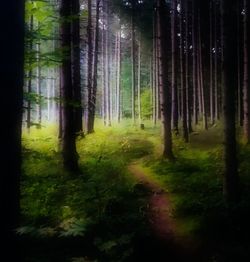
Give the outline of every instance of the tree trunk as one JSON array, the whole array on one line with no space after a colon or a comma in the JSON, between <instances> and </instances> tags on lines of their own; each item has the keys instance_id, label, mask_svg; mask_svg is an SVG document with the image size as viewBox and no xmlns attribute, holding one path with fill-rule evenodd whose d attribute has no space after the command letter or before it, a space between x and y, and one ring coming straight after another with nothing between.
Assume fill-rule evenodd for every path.
<instances>
[{"instance_id":1,"label":"tree trunk","mask_svg":"<svg viewBox=\"0 0 250 262\"><path fill-rule=\"evenodd\" d=\"M248 1L244 0L244 8L245 12L244 17L244 78L243 93L243 97L244 105L243 103L244 112L244 120L243 125L244 133L244 137L247 143L250 143L250 81L249 79L250 75L249 71L250 61L250 52L249 48L250 38L250 18L249 20L250 12L250 5Z\"/></svg>"},{"instance_id":2,"label":"tree trunk","mask_svg":"<svg viewBox=\"0 0 250 262\"><path fill-rule=\"evenodd\" d=\"M198 74L197 65L197 37L196 30L197 30L195 18L196 16L196 5L195 0L192 0L192 44L193 56L192 61L193 73L192 78L193 76L193 114L194 124L197 125L198 123L197 100L197 72Z\"/></svg>"},{"instance_id":3,"label":"tree trunk","mask_svg":"<svg viewBox=\"0 0 250 262\"><path fill-rule=\"evenodd\" d=\"M170 88L168 81L168 72L167 55L167 51L168 47L167 44L168 42L166 29L165 27L168 22L167 15L167 9L166 4L164 0L157 0L157 23L159 30L158 29L159 35L159 44L160 44L159 48L160 58L159 56L161 67L161 81L162 83L160 93L161 91L161 105L162 119L164 136L164 146L163 157L167 158L172 161L174 158L172 150L172 144L171 121L171 114L172 116L171 107L172 109L171 102L171 95Z\"/></svg>"},{"instance_id":4,"label":"tree trunk","mask_svg":"<svg viewBox=\"0 0 250 262\"><path fill-rule=\"evenodd\" d=\"M37 98L38 96L37 103L37 127L40 128L41 128L42 118L42 92L41 85L42 81L41 70L40 56L41 52L41 43L38 43L36 53L37 51L37 58L36 56L37 62L37 77L36 75L37 81ZM38 29L39 27L39 22L38 24Z\"/></svg>"},{"instance_id":5,"label":"tree trunk","mask_svg":"<svg viewBox=\"0 0 250 262\"><path fill-rule=\"evenodd\" d=\"M7 261L22 261L18 248L16 233L16 229L19 225L20 208L19 204L20 198L21 157L21 132L22 110L23 65L24 57L24 1L10 0L3 3L4 10L0 17L0 21L4 28L2 31L2 41L0 41L0 50L2 50L0 66L1 91L2 99L0 106L2 114L1 120L3 124L1 127L1 149L3 153L1 156L1 167L0 200L2 225L1 236L1 251L0 260Z\"/></svg>"},{"instance_id":6,"label":"tree trunk","mask_svg":"<svg viewBox=\"0 0 250 262\"><path fill-rule=\"evenodd\" d=\"M65 55L62 62L61 69L62 107L62 146L63 164L65 169L71 172L76 172L78 169L78 156L76 150L75 132L74 121L74 106L72 105L73 97L73 92L71 70L71 48L71 24L69 20L71 13L71 6L69 0L62 0L60 8L60 16L63 21L61 24L61 48L69 51Z\"/></svg>"},{"instance_id":7,"label":"tree trunk","mask_svg":"<svg viewBox=\"0 0 250 262\"><path fill-rule=\"evenodd\" d=\"M210 122L212 126L214 123L214 94L213 77L213 5L211 0L210 1L210 10L209 14L210 24L209 30L210 32L210 38L209 36L210 42L210 48L209 52L210 56Z\"/></svg>"},{"instance_id":8,"label":"tree trunk","mask_svg":"<svg viewBox=\"0 0 250 262\"><path fill-rule=\"evenodd\" d=\"M186 143L187 142L189 141L188 127L187 118L187 101L186 82L184 79L184 50L183 27L183 0L181 0L181 4L180 21L180 73L181 89L182 97L181 95L182 101L182 115L183 133L183 137Z\"/></svg>"},{"instance_id":9,"label":"tree trunk","mask_svg":"<svg viewBox=\"0 0 250 262\"><path fill-rule=\"evenodd\" d=\"M95 112L96 110L96 98L97 88L98 68L99 48L99 26L100 6L100 0L96 0L96 15L95 34L95 49L94 56L93 75L93 83L91 95L91 108L88 120L88 133L93 133L94 131Z\"/></svg>"},{"instance_id":10,"label":"tree trunk","mask_svg":"<svg viewBox=\"0 0 250 262\"><path fill-rule=\"evenodd\" d=\"M219 100L218 93L218 47L217 40L218 42L217 35L217 5L215 1L214 6L214 97L214 110L215 110L214 114L215 120L219 120L220 115L219 114L219 103L218 98Z\"/></svg>"},{"instance_id":11,"label":"tree trunk","mask_svg":"<svg viewBox=\"0 0 250 262\"><path fill-rule=\"evenodd\" d=\"M74 109L74 118L75 132L77 133L82 132L82 103L81 88L80 59L80 7L79 0L72 0L72 14L73 18L72 25L72 74L73 92L75 108Z\"/></svg>"},{"instance_id":12,"label":"tree trunk","mask_svg":"<svg viewBox=\"0 0 250 262\"><path fill-rule=\"evenodd\" d=\"M178 127L178 100L177 81L177 61L176 57L177 53L176 38L176 17L177 7L176 0L173 0L171 10L172 8L171 19L171 37L172 49L171 47L172 55L171 53L172 59L172 74L171 79L172 99L172 128L177 136L179 132Z\"/></svg>"},{"instance_id":13,"label":"tree trunk","mask_svg":"<svg viewBox=\"0 0 250 262\"><path fill-rule=\"evenodd\" d=\"M90 0L88 0L88 24L87 28L88 46L88 74L87 72L88 86L87 88L88 92L88 106L87 125L87 131L88 133L92 131L91 129L91 125L92 109L92 99L93 85L92 87L93 81L93 47L92 28L92 1Z\"/></svg>"},{"instance_id":14,"label":"tree trunk","mask_svg":"<svg viewBox=\"0 0 250 262\"><path fill-rule=\"evenodd\" d=\"M222 86L223 90L224 97L223 101L224 115L224 133L225 137L224 148L224 159L225 163L224 178L224 185L223 189L225 198L227 201L229 203L237 201L239 196L239 186L237 153L236 150L236 139L235 116L235 100L236 88L235 90L237 76L236 75L237 70L237 66L235 62L237 58L237 50L235 37L237 32L236 31L235 21L237 17L236 16L236 8L234 0L221 0L221 10L223 33L222 38L224 45L224 58L223 69L222 73L224 76L224 86Z\"/></svg>"},{"instance_id":15,"label":"tree trunk","mask_svg":"<svg viewBox=\"0 0 250 262\"><path fill-rule=\"evenodd\" d=\"M204 129L208 130L207 112L206 102L205 97L205 92L203 74L203 65L202 52L201 33L200 13L200 10L199 9L198 18L198 46L199 44L198 53L199 72L199 77L200 97L201 113L202 111L203 125Z\"/></svg>"},{"instance_id":16,"label":"tree trunk","mask_svg":"<svg viewBox=\"0 0 250 262\"><path fill-rule=\"evenodd\" d=\"M137 86L138 84L137 88L138 94L137 93L138 99L138 122L140 127L141 123L141 36L139 32L138 41L138 81Z\"/></svg>"},{"instance_id":17,"label":"tree trunk","mask_svg":"<svg viewBox=\"0 0 250 262\"><path fill-rule=\"evenodd\" d=\"M132 72L131 70L132 85L131 90L132 90L131 99L132 104L131 108L132 112L132 121L134 125L135 123L135 85L136 81L135 76L136 75L135 70L135 62L136 64L135 57L135 20L134 1L132 3L132 7L131 24L131 67Z\"/></svg>"},{"instance_id":18,"label":"tree trunk","mask_svg":"<svg viewBox=\"0 0 250 262\"><path fill-rule=\"evenodd\" d=\"M189 40L189 17L188 8L189 8L188 4L188 0L185 0L185 43L185 83L186 101L186 107L187 116L188 132L192 133L192 124L191 105L191 89L189 83Z\"/></svg>"},{"instance_id":19,"label":"tree trunk","mask_svg":"<svg viewBox=\"0 0 250 262\"><path fill-rule=\"evenodd\" d=\"M31 94L32 90L32 68L31 70L32 64L31 57L29 57L29 64L30 68L28 74L28 86L27 91L28 95ZM28 132L29 132L31 125L31 100L32 99L28 98L27 105L27 126ZM32 34L34 25L34 20L33 15L31 15L30 22L30 31ZM30 42L29 47L30 52L32 51L33 47L33 40L34 39L30 38Z\"/></svg>"},{"instance_id":20,"label":"tree trunk","mask_svg":"<svg viewBox=\"0 0 250 262\"><path fill-rule=\"evenodd\" d=\"M116 84L116 99L117 97L116 104L116 112L117 122L119 123L121 119L121 29L120 27L117 37L117 67Z\"/></svg>"}]
</instances>

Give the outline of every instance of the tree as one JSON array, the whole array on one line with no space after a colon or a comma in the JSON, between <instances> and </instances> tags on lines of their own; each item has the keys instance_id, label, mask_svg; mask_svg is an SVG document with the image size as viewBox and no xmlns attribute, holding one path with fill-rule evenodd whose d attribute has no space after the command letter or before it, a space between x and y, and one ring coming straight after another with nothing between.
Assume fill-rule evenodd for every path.
<instances>
[{"instance_id":1,"label":"tree","mask_svg":"<svg viewBox=\"0 0 250 262\"><path fill-rule=\"evenodd\" d=\"M172 0L171 13L171 41L172 49L171 47L172 55L172 71L171 69L172 75L171 79L172 99L172 126L175 133L177 134L179 133L178 126L178 99L177 80L177 51L176 36L177 26L176 19L177 7L176 0Z\"/></svg>"},{"instance_id":2,"label":"tree","mask_svg":"<svg viewBox=\"0 0 250 262\"><path fill-rule=\"evenodd\" d=\"M189 141L188 125L187 120L188 122L187 115L187 98L186 85L187 81L185 81L184 74L185 76L184 63L185 59L184 58L184 49L183 24L183 8L184 6L183 1L185 0L181 0L180 2L181 4L181 8L179 20L180 26L180 71L181 91L181 100L182 107L181 105L182 111L182 119L183 133L183 137L186 143L187 142Z\"/></svg>"},{"instance_id":3,"label":"tree","mask_svg":"<svg viewBox=\"0 0 250 262\"><path fill-rule=\"evenodd\" d=\"M10 0L1 4L4 11L1 15L0 21L3 26L1 34L3 39L0 43L0 47L3 51L1 57L0 66L1 94L3 98L0 107L1 108L3 125L1 128L1 136L3 139L1 145L2 152L4 152L1 157L1 167L3 171L1 174L0 197L1 215L3 226L1 234L1 260L6 260L6 256L9 261L20 261L17 242L15 234L15 230L19 223L20 176L21 174L21 132L22 110L23 65L24 59L23 57L24 47L24 1L18 0Z\"/></svg>"},{"instance_id":4,"label":"tree","mask_svg":"<svg viewBox=\"0 0 250 262\"><path fill-rule=\"evenodd\" d=\"M132 94L131 96L132 108L131 106L132 114L132 119L134 125L135 123L135 94L136 76L136 70L135 65L136 67L135 50L136 49L135 42L135 4L133 0L132 2L132 6L131 23L131 66L132 64L131 71L132 84L131 89Z\"/></svg>"},{"instance_id":5,"label":"tree","mask_svg":"<svg viewBox=\"0 0 250 262\"><path fill-rule=\"evenodd\" d=\"M79 19L80 13L80 7L79 0L72 0L72 54L72 73L73 93L73 97L75 106L74 109L74 116L75 132L81 132L82 130L82 115L81 82L81 77L80 70L81 72L80 61L80 17Z\"/></svg>"},{"instance_id":6,"label":"tree","mask_svg":"<svg viewBox=\"0 0 250 262\"><path fill-rule=\"evenodd\" d=\"M174 158L172 150L172 143L171 122L171 114L172 116L171 107L171 95L170 88L168 80L168 71L167 56L168 44L167 46L168 39L166 29L165 27L168 21L167 9L166 4L164 0L157 0L157 24L159 35L158 34L159 42L159 47L161 71L161 109L162 115L163 131L164 147L163 156L171 160L175 159Z\"/></svg>"},{"instance_id":7,"label":"tree","mask_svg":"<svg viewBox=\"0 0 250 262\"><path fill-rule=\"evenodd\" d=\"M231 0L221 0L221 7L222 25L221 23L222 31L223 53L223 63L222 72L224 80L223 91L224 97L223 101L224 113L224 134L225 138L224 145L224 160L225 164L224 177L224 185L223 189L225 198L229 203L237 201L239 197L239 189L238 164L237 160L236 139L235 116L235 97L236 91L235 87L237 86L236 80L237 64L234 62L237 61L237 52L235 35L237 30L235 25L236 15L236 10L235 1Z\"/></svg>"},{"instance_id":8,"label":"tree","mask_svg":"<svg viewBox=\"0 0 250 262\"><path fill-rule=\"evenodd\" d=\"M71 57L71 24L70 20L71 12L71 6L70 2L66 0L62 0L60 7L60 17L62 18L60 31L61 35L61 47L64 52L64 56L62 61L61 70L61 82L62 116L62 146L63 164L65 169L71 172L76 172L78 169L78 158L76 150L75 132L74 117L74 102L71 68L72 70Z\"/></svg>"},{"instance_id":9,"label":"tree","mask_svg":"<svg viewBox=\"0 0 250 262\"><path fill-rule=\"evenodd\" d=\"M250 143L250 79L249 81L250 73L250 51L249 47L250 37L250 5L248 1L244 0L244 8L245 12L244 17L244 80L243 85L244 83L243 90L243 99L244 105L243 103L244 115L244 119L243 123L244 129L244 137L247 143Z\"/></svg>"},{"instance_id":10,"label":"tree","mask_svg":"<svg viewBox=\"0 0 250 262\"><path fill-rule=\"evenodd\" d=\"M90 100L91 98L91 103L88 105L90 106L89 110L88 119L88 123L87 127L88 129L88 133L93 133L94 131L94 125L96 106L96 100L97 88L98 72L98 68L99 48L99 26L100 6L100 0L96 0L96 13L95 32L94 50L93 61L93 75L91 91L91 95Z\"/></svg>"}]
</instances>

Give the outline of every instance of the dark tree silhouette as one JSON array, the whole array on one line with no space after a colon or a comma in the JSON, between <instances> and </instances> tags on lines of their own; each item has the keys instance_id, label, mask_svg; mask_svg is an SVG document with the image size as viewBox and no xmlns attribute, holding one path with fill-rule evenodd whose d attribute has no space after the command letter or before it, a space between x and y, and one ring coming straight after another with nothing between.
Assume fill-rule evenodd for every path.
<instances>
[{"instance_id":1,"label":"dark tree silhouette","mask_svg":"<svg viewBox=\"0 0 250 262\"><path fill-rule=\"evenodd\" d=\"M65 53L62 63L61 68L61 82L62 116L62 151L64 168L70 172L74 172L78 170L78 158L76 150L75 134L74 115L74 111L72 77L71 71L72 67L71 60L71 24L70 20L71 12L71 6L70 2L66 0L62 0L60 8L60 15L62 19L61 26L61 46Z\"/></svg>"},{"instance_id":2,"label":"dark tree silhouette","mask_svg":"<svg viewBox=\"0 0 250 262\"><path fill-rule=\"evenodd\" d=\"M21 130L22 108L23 65L24 33L24 1L18 0L10 0L2 3L3 12L0 17L1 24L5 26L1 30L1 35L5 40L0 41L0 47L2 51L0 66L0 80L2 100L1 104L2 120L4 124L1 128L1 136L3 139L1 143L1 149L3 153L1 156L1 168L0 199L2 228L1 233L1 251L0 260L3 261L17 261L21 261L18 251L15 234L15 230L19 222L19 184L21 172Z\"/></svg>"}]
</instances>

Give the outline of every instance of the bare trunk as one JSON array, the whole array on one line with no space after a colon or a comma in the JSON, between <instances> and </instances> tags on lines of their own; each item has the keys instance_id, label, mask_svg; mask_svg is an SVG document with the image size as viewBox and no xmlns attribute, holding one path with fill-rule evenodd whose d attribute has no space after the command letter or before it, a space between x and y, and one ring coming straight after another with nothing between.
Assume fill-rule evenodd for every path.
<instances>
[{"instance_id":1,"label":"bare trunk","mask_svg":"<svg viewBox=\"0 0 250 262\"><path fill-rule=\"evenodd\" d=\"M171 79L172 99L172 127L176 135L179 133L178 126L178 100L177 81L177 61L176 57L177 53L176 40L176 15L177 9L176 0L173 0L172 3L171 23L171 37L172 49L171 47L172 53L172 75Z\"/></svg>"},{"instance_id":2,"label":"bare trunk","mask_svg":"<svg viewBox=\"0 0 250 262\"><path fill-rule=\"evenodd\" d=\"M73 92L71 70L71 48L70 50L71 42L71 26L69 21L68 21L71 14L71 7L70 2L66 0L61 0L60 15L64 21L61 25L61 48L64 48L65 50L69 50L69 54L64 57L61 68L62 107L62 151L64 168L71 172L76 172L78 169L78 156L76 151L75 132L73 117L74 115L74 110L73 106L71 102L73 99Z\"/></svg>"},{"instance_id":3,"label":"bare trunk","mask_svg":"<svg viewBox=\"0 0 250 262\"><path fill-rule=\"evenodd\" d=\"M162 83L161 88L161 105L162 117L164 137L164 147L163 156L171 160L175 159L174 158L172 150L172 144L171 121L171 96L170 87L168 81L167 55L167 44L168 40L165 26L168 22L167 15L166 4L164 0L157 0L157 23L159 30L158 29L159 35L159 42L160 56L159 58L161 66L161 79Z\"/></svg>"},{"instance_id":4,"label":"bare trunk","mask_svg":"<svg viewBox=\"0 0 250 262\"><path fill-rule=\"evenodd\" d=\"M79 0L72 0L72 13L73 17L72 26L72 71L73 93L75 106L74 111L74 119L75 131L76 133L81 132L82 132L82 108L81 89L80 58L80 17L79 19L80 13L80 7Z\"/></svg>"},{"instance_id":5,"label":"bare trunk","mask_svg":"<svg viewBox=\"0 0 250 262\"><path fill-rule=\"evenodd\" d=\"M250 6L247 0L244 0L244 7L245 11L244 20L244 73L243 94L243 98L244 104L243 102L244 114L244 120L243 124L244 132L244 137L247 143L250 143L250 89L249 91L250 86L250 82L249 78L250 74L249 75L250 52L249 47L250 35L249 30L250 32L250 20L249 18Z\"/></svg>"},{"instance_id":6,"label":"bare trunk","mask_svg":"<svg viewBox=\"0 0 250 262\"><path fill-rule=\"evenodd\" d=\"M235 112L235 108L236 80L237 65L235 63L237 56L236 39L235 41L236 30L234 22L236 18L236 8L234 0L221 0L221 6L222 24L223 30L222 39L224 43L224 58L223 69L222 73L224 76L224 84L223 89L224 97L223 101L224 115L224 133L225 137L224 148L224 159L225 163L224 178L224 185L223 190L226 201L229 203L238 201L239 195L239 188L238 166L236 144Z\"/></svg>"}]
</instances>

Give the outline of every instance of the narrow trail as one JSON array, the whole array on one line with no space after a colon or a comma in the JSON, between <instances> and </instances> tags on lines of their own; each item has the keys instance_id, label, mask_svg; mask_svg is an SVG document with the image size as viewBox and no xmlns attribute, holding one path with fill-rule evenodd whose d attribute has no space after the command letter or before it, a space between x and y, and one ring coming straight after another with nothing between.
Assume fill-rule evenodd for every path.
<instances>
[{"instance_id":1,"label":"narrow trail","mask_svg":"<svg viewBox=\"0 0 250 262\"><path fill-rule=\"evenodd\" d=\"M134 162L129 165L128 169L138 182L144 186L150 193L148 201L148 212L147 217L151 228L152 234L154 238L154 244L150 246L151 250L150 255L154 254L156 256L153 261L169 261L173 262L192 261L202 261L197 258L192 249L192 243L187 243L187 240L182 239L176 234L177 230L177 224L175 220L172 215L172 207L170 198L169 193L164 190L158 181L149 176L147 171L143 168L139 162Z\"/></svg>"},{"instance_id":2,"label":"narrow trail","mask_svg":"<svg viewBox=\"0 0 250 262\"><path fill-rule=\"evenodd\" d=\"M129 166L129 170L141 184L143 184L151 193L149 200L148 218L152 227L152 229L156 236L165 241L169 241L174 239L174 234L176 226L172 216L171 204L169 198L168 193L163 190L159 184L148 177L144 172L143 168L137 163L134 163Z\"/></svg>"}]
</instances>

